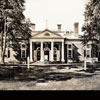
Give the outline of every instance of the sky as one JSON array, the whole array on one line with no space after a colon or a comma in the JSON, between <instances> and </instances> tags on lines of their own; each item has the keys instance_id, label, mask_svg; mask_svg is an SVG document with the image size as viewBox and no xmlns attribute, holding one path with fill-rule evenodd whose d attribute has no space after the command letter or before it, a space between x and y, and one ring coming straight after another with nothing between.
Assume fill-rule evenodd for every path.
<instances>
[{"instance_id":1,"label":"sky","mask_svg":"<svg viewBox=\"0 0 100 100\"><path fill-rule=\"evenodd\" d=\"M79 31L81 34L81 29L82 25L84 22L84 18L83 14L84 16L85 4L86 0L26 0L26 2L25 6L26 10L24 12L25 16L31 20L31 22L36 24L36 30L43 30L47 27L52 30L57 30L57 24L62 24L62 30L65 31L72 31L74 30L74 26L72 25L76 22L79 22Z\"/></svg>"}]
</instances>

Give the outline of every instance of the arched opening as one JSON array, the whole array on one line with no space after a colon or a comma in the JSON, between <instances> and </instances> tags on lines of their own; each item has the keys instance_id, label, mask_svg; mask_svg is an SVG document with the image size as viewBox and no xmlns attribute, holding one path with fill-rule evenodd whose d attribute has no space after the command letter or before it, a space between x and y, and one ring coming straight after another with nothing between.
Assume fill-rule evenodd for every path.
<instances>
[{"instance_id":1,"label":"arched opening","mask_svg":"<svg viewBox=\"0 0 100 100\"><path fill-rule=\"evenodd\" d=\"M50 36L50 34L49 33L45 33L45 36Z\"/></svg>"}]
</instances>

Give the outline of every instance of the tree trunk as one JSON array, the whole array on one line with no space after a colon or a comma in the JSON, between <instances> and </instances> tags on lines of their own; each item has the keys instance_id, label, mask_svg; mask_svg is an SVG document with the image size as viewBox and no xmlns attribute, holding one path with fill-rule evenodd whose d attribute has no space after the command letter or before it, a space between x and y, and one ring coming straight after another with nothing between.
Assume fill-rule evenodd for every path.
<instances>
[{"instance_id":1,"label":"tree trunk","mask_svg":"<svg viewBox=\"0 0 100 100\"><path fill-rule=\"evenodd\" d=\"M5 16L4 29L3 33L2 31L1 40L1 64L4 64L6 62L4 60L6 47L6 43L7 31L6 18L6 16Z\"/></svg>"},{"instance_id":2,"label":"tree trunk","mask_svg":"<svg viewBox=\"0 0 100 100\"><path fill-rule=\"evenodd\" d=\"M3 32L1 32L1 62L0 63L4 63L3 58Z\"/></svg>"}]
</instances>

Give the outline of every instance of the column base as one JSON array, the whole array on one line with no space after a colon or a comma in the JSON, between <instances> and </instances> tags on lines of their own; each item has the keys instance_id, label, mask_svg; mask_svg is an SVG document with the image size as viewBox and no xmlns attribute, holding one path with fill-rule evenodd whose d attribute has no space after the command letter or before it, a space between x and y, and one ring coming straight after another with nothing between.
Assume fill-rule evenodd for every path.
<instances>
[{"instance_id":1,"label":"column base","mask_svg":"<svg viewBox=\"0 0 100 100\"><path fill-rule=\"evenodd\" d=\"M42 59L39 61L44 62L44 60Z\"/></svg>"},{"instance_id":2,"label":"column base","mask_svg":"<svg viewBox=\"0 0 100 100\"><path fill-rule=\"evenodd\" d=\"M33 61L34 60L30 60L31 64Z\"/></svg>"},{"instance_id":3,"label":"column base","mask_svg":"<svg viewBox=\"0 0 100 100\"><path fill-rule=\"evenodd\" d=\"M54 60L50 60L50 62L54 62Z\"/></svg>"},{"instance_id":4,"label":"column base","mask_svg":"<svg viewBox=\"0 0 100 100\"><path fill-rule=\"evenodd\" d=\"M63 60L62 58L61 62L65 62L64 58Z\"/></svg>"},{"instance_id":5,"label":"column base","mask_svg":"<svg viewBox=\"0 0 100 100\"><path fill-rule=\"evenodd\" d=\"M30 59L30 62L33 62L33 59ZM28 59L27 58L27 60L28 60Z\"/></svg>"}]
</instances>

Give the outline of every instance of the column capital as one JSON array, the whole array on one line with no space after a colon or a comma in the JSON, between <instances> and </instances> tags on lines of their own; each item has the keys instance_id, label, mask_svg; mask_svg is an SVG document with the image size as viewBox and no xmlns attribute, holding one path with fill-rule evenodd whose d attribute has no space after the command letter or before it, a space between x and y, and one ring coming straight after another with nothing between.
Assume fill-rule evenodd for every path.
<instances>
[{"instance_id":1,"label":"column capital","mask_svg":"<svg viewBox=\"0 0 100 100\"><path fill-rule=\"evenodd\" d=\"M51 43L54 44L53 40Z\"/></svg>"}]
</instances>

